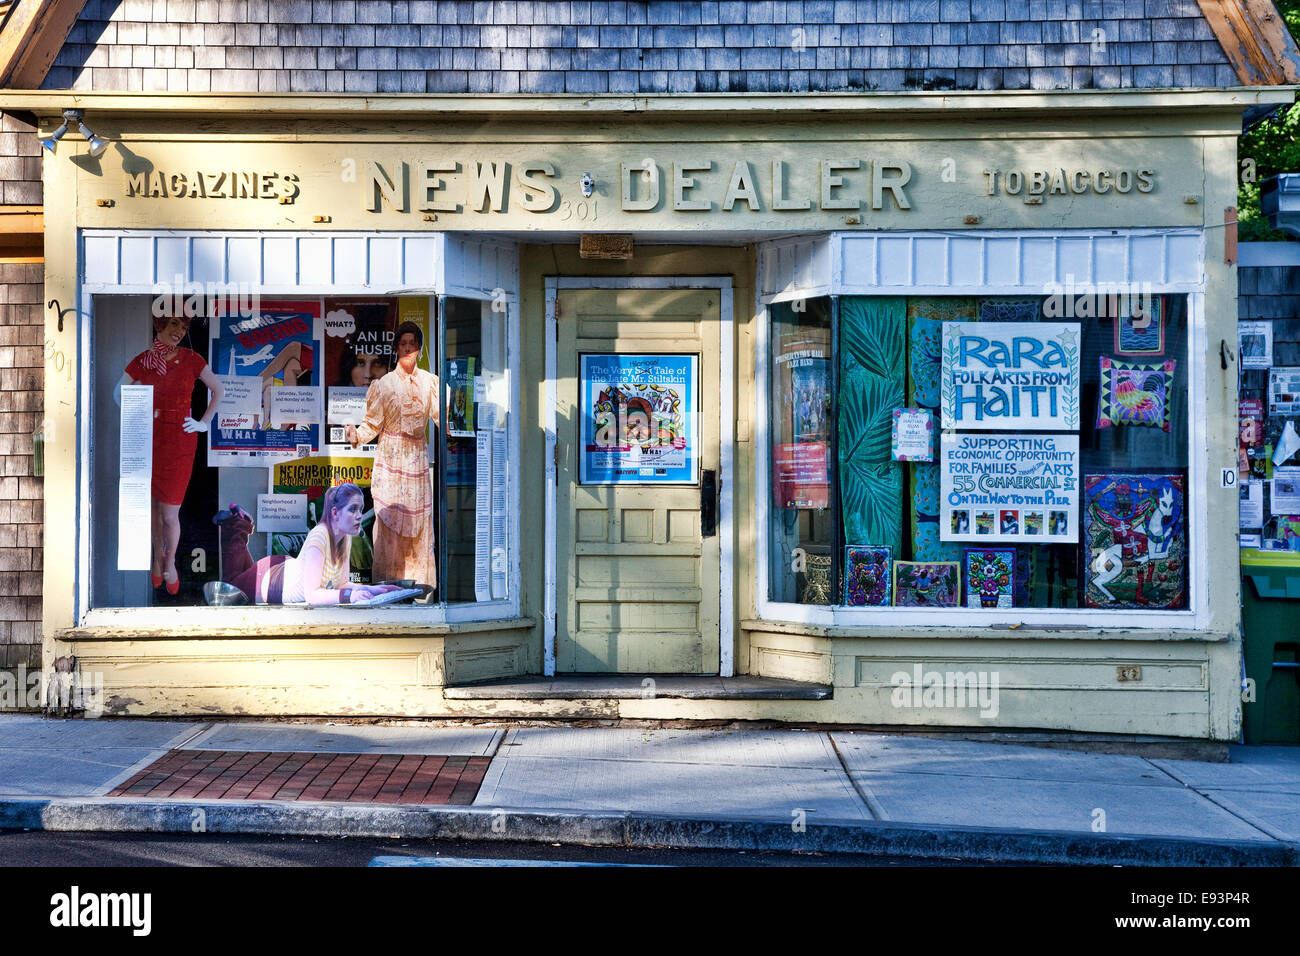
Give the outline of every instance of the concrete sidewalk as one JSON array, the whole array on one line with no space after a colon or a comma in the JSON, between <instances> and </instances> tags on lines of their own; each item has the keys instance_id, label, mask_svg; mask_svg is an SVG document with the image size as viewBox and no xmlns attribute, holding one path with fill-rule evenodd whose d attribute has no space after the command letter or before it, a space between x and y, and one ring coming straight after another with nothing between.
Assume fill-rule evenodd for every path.
<instances>
[{"instance_id":1,"label":"concrete sidewalk","mask_svg":"<svg viewBox=\"0 0 1300 956\"><path fill-rule=\"evenodd\" d=\"M1300 747L1233 747L1230 763L1207 763L907 736L804 730L710 730L525 727L398 727L262 722L228 723L128 720L49 720L26 714L0 716L0 826L74 830L187 831L469 838L687 847L798 850L1001 861L1203 865L1300 864ZM160 759L176 751L256 754L382 754L394 765L397 755L442 755L491 760L470 806L416 806L358 802L107 796Z\"/></svg>"}]
</instances>

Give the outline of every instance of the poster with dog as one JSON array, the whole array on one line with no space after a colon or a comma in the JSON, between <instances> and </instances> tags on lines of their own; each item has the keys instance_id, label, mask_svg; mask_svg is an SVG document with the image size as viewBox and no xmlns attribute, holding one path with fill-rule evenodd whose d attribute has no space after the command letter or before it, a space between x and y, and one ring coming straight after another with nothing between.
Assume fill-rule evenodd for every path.
<instances>
[{"instance_id":1,"label":"poster with dog","mask_svg":"<svg viewBox=\"0 0 1300 956\"><path fill-rule=\"evenodd\" d=\"M1131 472L1085 475L1083 489L1084 604L1090 608L1179 609L1187 607L1186 498L1186 475L1178 474Z\"/></svg>"}]
</instances>

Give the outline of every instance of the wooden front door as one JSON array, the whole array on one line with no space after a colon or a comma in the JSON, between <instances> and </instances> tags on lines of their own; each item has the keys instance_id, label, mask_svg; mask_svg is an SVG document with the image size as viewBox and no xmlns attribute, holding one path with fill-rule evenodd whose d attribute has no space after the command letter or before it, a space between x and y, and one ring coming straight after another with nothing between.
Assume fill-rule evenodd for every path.
<instances>
[{"instance_id":1,"label":"wooden front door","mask_svg":"<svg viewBox=\"0 0 1300 956\"><path fill-rule=\"evenodd\" d=\"M717 673L719 669L719 537L708 532L707 487L720 468L720 340L720 290L605 288L559 290L557 304L556 664L558 673ZM654 467L656 456L679 436L672 420L674 398L682 399L686 434L697 455L689 474ZM613 379L600 371L619 365L646 368L691 368L695 381L677 397L673 387L652 389L652 374L625 373L620 386L605 388ZM638 459L612 484L600 453L611 441L630 448L654 430L646 457ZM585 415L589 424L585 442L582 430ZM589 455L584 476L582 455ZM583 368L591 384L584 388Z\"/></svg>"}]
</instances>

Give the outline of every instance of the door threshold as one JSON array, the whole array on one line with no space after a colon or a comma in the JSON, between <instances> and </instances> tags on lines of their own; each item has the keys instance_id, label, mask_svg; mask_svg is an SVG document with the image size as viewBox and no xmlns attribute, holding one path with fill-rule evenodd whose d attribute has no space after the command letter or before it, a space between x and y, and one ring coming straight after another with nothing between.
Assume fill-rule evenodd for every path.
<instances>
[{"instance_id":1,"label":"door threshold","mask_svg":"<svg viewBox=\"0 0 1300 956\"><path fill-rule=\"evenodd\" d=\"M721 700L821 700L833 698L831 685L755 676L721 677L690 675L581 674L549 677L540 675L483 683L444 687L444 694L447 699L540 700L639 699L670 698Z\"/></svg>"}]
</instances>

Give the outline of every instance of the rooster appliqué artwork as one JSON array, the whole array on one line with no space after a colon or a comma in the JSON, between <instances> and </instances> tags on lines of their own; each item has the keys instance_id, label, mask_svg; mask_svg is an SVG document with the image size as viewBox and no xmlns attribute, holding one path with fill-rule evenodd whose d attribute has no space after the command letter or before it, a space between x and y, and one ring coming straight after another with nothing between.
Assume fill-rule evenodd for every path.
<instances>
[{"instance_id":1,"label":"rooster appliqu\u00e9 artwork","mask_svg":"<svg viewBox=\"0 0 1300 956\"><path fill-rule=\"evenodd\" d=\"M1156 364L1128 363L1103 355L1100 359L1100 383L1097 428L1125 425L1148 426L1170 431L1169 401L1176 364L1172 359Z\"/></svg>"}]
</instances>

